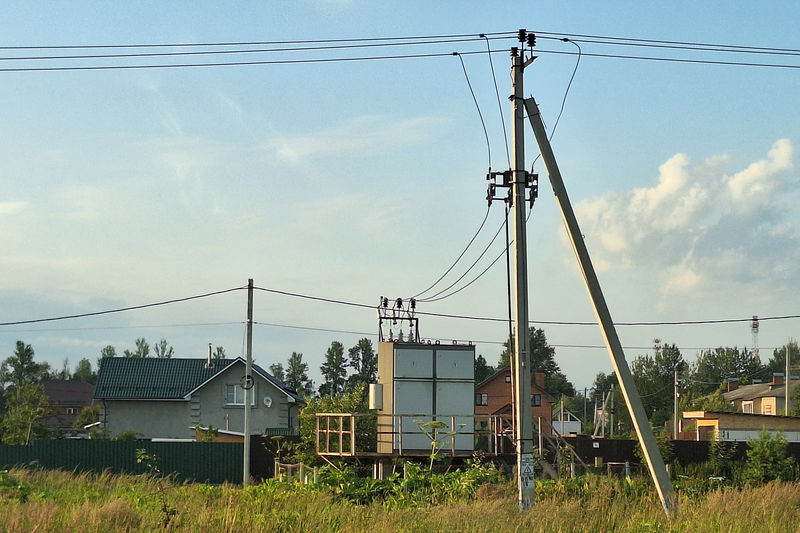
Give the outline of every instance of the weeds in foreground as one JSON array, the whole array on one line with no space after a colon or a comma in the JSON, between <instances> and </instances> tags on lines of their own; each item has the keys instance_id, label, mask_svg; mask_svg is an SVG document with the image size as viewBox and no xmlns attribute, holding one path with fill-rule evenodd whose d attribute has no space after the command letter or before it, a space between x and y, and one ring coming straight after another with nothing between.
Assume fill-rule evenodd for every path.
<instances>
[{"instance_id":1,"label":"weeds in foreground","mask_svg":"<svg viewBox=\"0 0 800 533\"><path fill-rule=\"evenodd\" d=\"M404 481L395 476L396 489L367 480L360 489L352 477L329 475L326 486L310 487L288 482L274 482L242 488L229 485L180 484L168 478L160 481L167 501L172 502L177 512L164 529L162 509L153 501L159 483L150 475L75 474L37 469L12 469L0 475L0 532L61 531L104 532L131 531L244 531L261 530L291 532L311 531L388 533L398 531L420 532L427 531L530 531L535 533L599 531L642 532L747 531L796 532L800 505L800 484L775 481L759 487L714 489L690 496L680 488L679 519L668 522L647 478L611 478L591 475L558 481L537 481L535 506L532 512L519 512L514 484L504 479L484 483L480 468L462 468L458 482L452 472L432 478L425 464ZM381 497L366 496L367 491L383 492ZM363 492L350 493L349 488Z\"/></svg>"}]
</instances>

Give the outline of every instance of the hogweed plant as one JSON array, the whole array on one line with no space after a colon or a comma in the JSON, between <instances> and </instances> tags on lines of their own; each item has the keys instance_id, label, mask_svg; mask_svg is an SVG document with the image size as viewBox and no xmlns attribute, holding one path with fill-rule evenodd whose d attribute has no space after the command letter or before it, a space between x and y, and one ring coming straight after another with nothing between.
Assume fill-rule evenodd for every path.
<instances>
[{"instance_id":1,"label":"hogweed plant","mask_svg":"<svg viewBox=\"0 0 800 533\"><path fill-rule=\"evenodd\" d=\"M453 437L457 433L455 428L448 431L442 431L449 427L445 422L433 420L425 422L418 420L414 420L414 422L425 436L430 440L431 448L429 470L432 470L434 461L441 458L440 451L442 447L442 442L444 438ZM459 429L465 427L465 424L456 424Z\"/></svg>"}]
</instances>

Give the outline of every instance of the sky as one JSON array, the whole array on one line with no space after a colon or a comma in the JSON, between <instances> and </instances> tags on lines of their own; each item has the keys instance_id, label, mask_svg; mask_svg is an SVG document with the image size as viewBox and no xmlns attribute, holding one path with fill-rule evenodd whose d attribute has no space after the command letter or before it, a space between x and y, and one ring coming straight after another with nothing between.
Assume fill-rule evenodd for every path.
<instances>
[{"instance_id":1,"label":"sky","mask_svg":"<svg viewBox=\"0 0 800 533\"><path fill-rule=\"evenodd\" d=\"M492 34L526 29L538 34L536 60L524 72L525 93L539 102L556 157L614 320L619 323L707 321L800 315L796 297L800 259L796 144L800 143L800 112L796 103L800 79L796 25L800 12L797 3L663 2L369 2L362 0L299 0L295 2L3 2L0 11L0 324L125 308L244 287L250 277L257 288L375 306L380 296L408 298L432 284L451 266L487 217L473 244L434 292L456 282L443 296L478 276L504 249L504 203L497 201L487 210L485 172L508 168L503 125L510 140L510 40L491 40L492 63L482 40L399 47L296 51L299 43L226 48L289 48L295 51L162 57L19 60L24 57L203 51L211 47L179 48L177 44L273 42ZM94 363L105 345L132 350L136 338L167 339L178 357L203 357L210 342L235 357L244 353L246 291L238 290L179 303L85 318L0 326L0 359L12 355L17 339L33 346L37 359L58 368L86 357ZM540 174L540 194L527 225L530 317L556 349L556 361L577 388L590 387L597 373L612 371L601 337L594 316L531 133L526 124L526 164ZM335 339L350 347L365 335L377 342L376 310L258 290L254 296L253 356L265 368L301 351L317 384L325 351ZM748 321L730 323L618 326L628 361L652 352L653 338L676 344L691 362L703 348L754 345ZM439 301L418 303L419 312L503 319L508 314L505 263L502 258L466 289ZM420 315L420 334L427 339L472 341L490 364L497 361L509 328L504 322ZM581 35L795 50L794 55L766 55L612 46ZM762 320L758 340L762 361L799 332L800 318ZM206 67L51 70L45 68L290 60L306 62ZM620 59L592 53L789 65L783 68ZM442 54L438 56L380 60L307 62L311 59ZM162 48L32 48L40 46L173 44ZM572 36L572 43L547 37Z\"/></svg>"}]
</instances>

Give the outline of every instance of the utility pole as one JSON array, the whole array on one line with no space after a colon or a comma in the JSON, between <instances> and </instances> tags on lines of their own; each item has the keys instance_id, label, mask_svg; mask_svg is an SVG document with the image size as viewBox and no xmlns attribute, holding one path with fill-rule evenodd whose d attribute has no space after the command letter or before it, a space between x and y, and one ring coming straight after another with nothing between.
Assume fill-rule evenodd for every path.
<instances>
[{"instance_id":1,"label":"utility pole","mask_svg":"<svg viewBox=\"0 0 800 533\"><path fill-rule=\"evenodd\" d=\"M524 101L530 123L533 130L570 240L611 359L612 364L628 407L632 421L643 450L646 461L666 515L671 518L677 515L677 499L668 474L637 390L620 341L581 232L544 126L538 106L532 97Z\"/></svg>"},{"instance_id":2,"label":"utility pole","mask_svg":"<svg viewBox=\"0 0 800 533\"><path fill-rule=\"evenodd\" d=\"M784 415L789 417L790 409L790 352L788 342L785 347L785 410Z\"/></svg>"},{"instance_id":3,"label":"utility pole","mask_svg":"<svg viewBox=\"0 0 800 533\"><path fill-rule=\"evenodd\" d=\"M610 426L609 435L612 439L614 435L614 426L615 404L615 388L612 382L611 387L609 394L610 394L610 406L609 410L610 416Z\"/></svg>"},{"instance_id":4,"label":"utility pole","mask_svg":"<svg viewBox=\"0 0 800 533\"><path fill-rule=\"evenodd\" d=\"M253 314L253 280L251 277L248 281L247 317L246 332L246 368L244 380L242 387L244 390L244 422L243 473L243 486L248 486L250 477L250 414L252 390L254 382L252 376L252 336Z\"/></svg>"},{"instance_id":5,"label":"utility pole","mask_svg":"<svg viewBox=\"0 0 800 533\"><path fill-rule=\"evenodd\" d=\"M519 506L521 510L529 509L534 503L533 441L531 399L530 338L529 334L526 229L526 190L528 182L528 175L525 169L524 146L524 110L523 71L526 65L524 52L514 47L511 51L512 66L511 70L512 88L511 104L512 110L512 137L513 155L511 173L514 216L513 232L514 280L514 322L515 328L514 349L511 368L516 392L515 403L516 427L516 456ZM524 48L526 38L525 30L520 30L520 41Z\"/></svg>"},{"instance_id":6,"label":"utility pole","mask_svg":"<svg viewBox=\"0 0 800 533\"><path fill-rule=\"evenodd\" d=\"M678 416L678 404L679 392L678 369L678 364L676 363L674 370L674 411L673 416L674 420L673 435L673 439L677 440L678 438L679 427Z\"/></svg>"}]
</instances>

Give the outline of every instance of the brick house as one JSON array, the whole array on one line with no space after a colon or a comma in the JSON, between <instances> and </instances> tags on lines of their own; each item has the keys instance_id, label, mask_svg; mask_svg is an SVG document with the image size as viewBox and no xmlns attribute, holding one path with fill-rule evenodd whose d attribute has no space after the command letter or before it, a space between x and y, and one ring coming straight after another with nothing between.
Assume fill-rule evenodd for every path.
<instances>
[{"instance_id":1,"label":"brick house","mask_svg":"<svg viewBox=\"0 0 800 533\"><path fill-rule=\"evenodd\" d=\"M513 413L512 383L510 368L500 370L475 386L475 415L506 415L510 421ZM545 432L552 433L552 408L556 400L545 388L545 375L543 370L537 369L532 372L530 397L534 424L538 427L540 421Z\"/></svg>"}]
</instances>

